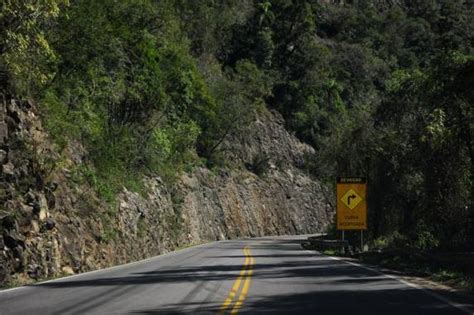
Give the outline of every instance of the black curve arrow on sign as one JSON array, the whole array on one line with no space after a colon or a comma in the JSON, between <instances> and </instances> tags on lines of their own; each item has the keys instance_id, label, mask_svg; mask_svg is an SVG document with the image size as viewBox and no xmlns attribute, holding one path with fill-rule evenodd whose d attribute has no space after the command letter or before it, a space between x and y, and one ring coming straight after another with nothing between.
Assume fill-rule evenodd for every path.
<instances>
[{"instance_id":1,"label":"black curve arrow on sign","mask_svg":"<svg viewBox=\"0 0 474 315\"><path fill-rule=\"evenodd\" d=\"M347 197L347 201L348 205L350 205L351 199L355 199L356 197L356 195L352 194L354 195L351 195Z\"/></svg>"}]
</instances>

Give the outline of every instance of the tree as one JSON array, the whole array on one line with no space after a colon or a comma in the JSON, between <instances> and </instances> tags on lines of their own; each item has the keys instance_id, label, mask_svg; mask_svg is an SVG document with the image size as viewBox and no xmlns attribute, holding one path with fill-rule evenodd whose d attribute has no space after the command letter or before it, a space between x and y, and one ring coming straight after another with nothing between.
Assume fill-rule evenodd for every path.
<instances>
[{"instance_id":1,"label":"tree","mask_svg":"<svg viewBox=\"0 0 474 315\"><path fill-rule=\"evenodd\" d=\"M0 14L0 60L0 85L3 93L17 93L27 97L36 95L42 87L54 77L54 66L58 58L45 36L45 30L60 14L62 8L68 4L69 0L52 0L40 2L36 1L17 1L7 0L3 2Z\"/></svg>"}]
</instances>

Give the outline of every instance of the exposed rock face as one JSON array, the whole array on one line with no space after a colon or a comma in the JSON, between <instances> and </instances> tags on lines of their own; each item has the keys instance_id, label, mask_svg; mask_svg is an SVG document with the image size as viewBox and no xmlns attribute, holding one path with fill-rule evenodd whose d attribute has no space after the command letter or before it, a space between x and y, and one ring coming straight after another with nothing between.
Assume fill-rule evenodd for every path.
<instances>
[{"instance_id":1,"label":"exposed rock face","mask_svg":"<svg viewBox=\"0 0 474 315\"><path fill-rule=\"evenodd\" d=\"M240 161L241 168L214 170L199 168L183 176L174 187L166 187L158 177L145 179L149 190L148 196L144 197L125 189L119 194L116 209L109 209L86 184L73 183L71 171L81 163L86 153L80 144L73 143L60 156L55 150L41 126L33 104L13 101L0 105L6 114L2 116L9 130L2 130L0 142L0 244L0 286L12 281L23 283L47 277L81 272L140 259L172 250L177 247L199 242L249 236L323 232L333 214L326 200L327 189L306 175L299 167L304 166L305 156L314 151L287 133L278 114L269 112L259 115L244 137L229 139L225 145L228 157L235 161Z\"/></svg>"}]
</instances>

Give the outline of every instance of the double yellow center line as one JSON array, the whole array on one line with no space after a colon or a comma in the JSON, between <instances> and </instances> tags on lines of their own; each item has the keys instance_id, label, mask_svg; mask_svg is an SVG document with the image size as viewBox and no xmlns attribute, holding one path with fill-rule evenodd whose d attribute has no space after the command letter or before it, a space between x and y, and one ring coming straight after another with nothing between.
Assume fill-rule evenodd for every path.
<instances>
[{"instance_id":1,"label":"double yellow center line","mask_svg":"<svg viewBox=\"0 0 474 315\"><path fill-rule=\"evenodd\" d=\"M234 283L229 294L220 309L219 315L225 314L225 313L230 310L230 314L237 314L243 303L248 293L249 287L250 289L251 277L253 272L252 267L255 263L255 259L251 255L250 250L248 245L243 250L245 255L245 259L243 268ZM240 290L240 295L238 294ZM239 297L236 299L237 295ZM235 303L233 303L235 299Z\"/></svg>"}]
</instances>

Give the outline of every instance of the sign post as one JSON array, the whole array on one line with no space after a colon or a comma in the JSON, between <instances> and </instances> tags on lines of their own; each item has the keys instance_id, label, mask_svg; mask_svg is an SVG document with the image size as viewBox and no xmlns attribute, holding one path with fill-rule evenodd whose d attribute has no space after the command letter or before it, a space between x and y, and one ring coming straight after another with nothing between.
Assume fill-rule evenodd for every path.
<instances>
[{"instance_id":1,"label":"sign post","mask_svg":"<svg viewBox=\"0 0 474 315\"><path fill-rule=\"evenodd\" d=\"M337 177L337 216L337 229L342 231L343 235L345 230L361 230L361 250L363 250L363 230L367 230L367 182L365 177Z\"/></svg>"}]
</instances>

